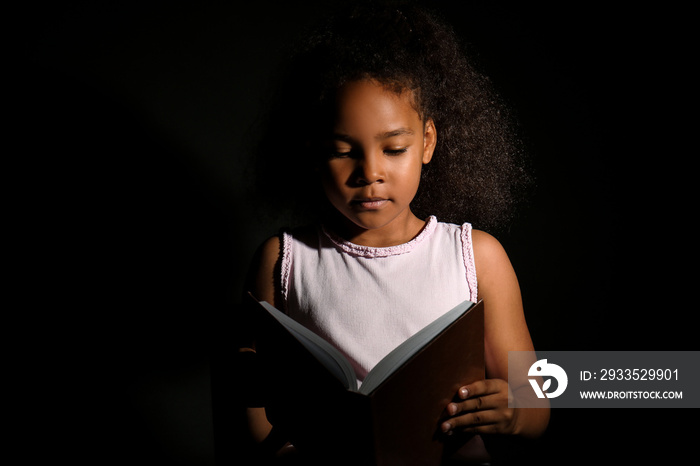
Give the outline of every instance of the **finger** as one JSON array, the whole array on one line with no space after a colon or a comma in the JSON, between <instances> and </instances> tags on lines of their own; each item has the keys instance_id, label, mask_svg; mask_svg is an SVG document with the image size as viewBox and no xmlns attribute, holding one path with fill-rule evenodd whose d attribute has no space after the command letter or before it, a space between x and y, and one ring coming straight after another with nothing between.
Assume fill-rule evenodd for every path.
<instances>
[{"instance_id":1,"label":"finger","mask_svg":"<svg viewBox=\"0 0 700 466\"><path fill-rule=\"evenodd\" d=\"M463 427L459 429L459 433L468 434L476 434L480 435L487 434L498 434L502 432L498 424L488 424L476 426ZM446 434L451 435L456 431L452 430Z\"/></svg>"},{"instance_id":2,"label":"finger","mask_svg":"<svg viewBox=\"0 0 700 466\"><path fill-rule=\"evenodd\" d=\"M474 431L474 429L479 429L480 431L484 431L483 427L494 425L498 422L498 416L493 410L486 410L467 413L463 415L451 418L448 420L442 423L441 428L444 432L449 432L455 430L466 432Z\"/></svg>"},{"instance_id":3,"label":"finger","mask_svg":"<svg viewBox=\"0 0 700 466\"><path fill-rule=\"evenodd\" d=\"M500 393L494 393L483 396L474 396L463 401L453 402L449 403L446 409L447 413L452 416L462 413L473 411L477 411L489 409L498 409L504 405L504 400L508 400Z\"/></svg>"},{"instance_id":4,"label":"finger","mask_svg":"<svg viewBox=\"0 0 700 466\"><path fill-rule=\"evenodd\" d=\"M491 407L489 401L486 397L476 397L460 402L453 402L448 405L447 409L447 413L452 416L465 412L486 409Z\"/></svg>"},{"instance_id":5,"label":"finger","mask_svg":"<svg viewBox=\"0 0 700 466\"><path fill-rule=\"evenodd\" d=\"M462 399L466 399L498 392L500 389L500 379L487 379L485 380L481 380L461 387L458 391L458 396Z\"/></svg>"}]
</instances>

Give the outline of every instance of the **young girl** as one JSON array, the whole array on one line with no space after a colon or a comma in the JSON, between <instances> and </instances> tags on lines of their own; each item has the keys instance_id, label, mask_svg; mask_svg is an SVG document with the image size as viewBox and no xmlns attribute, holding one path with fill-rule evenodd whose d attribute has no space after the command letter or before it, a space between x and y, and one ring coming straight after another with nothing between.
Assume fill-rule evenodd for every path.
<instances>
[{"instance_id":1,"label":"young girl","mask_svg":"<svg viewBox=\"0 0 700 466\"><path fill-rule=\"evenodd\" d=\"M304 47L293 60L259 155L264 192L285 193L271 200L279 205L290 200L295 211L314 212L309 226L290 229L264 242L254 260L248 288L258 299L268 301L331 342L350 359L361 381L378 360L407 338L463 300L484 300L486 379L460 388L454 401L445 406L446 416L436 428L444 433L502 434L526 437L540 436L548 422L549 410L510 408L509 401L521 390L532 390L526 380L508 381L508 350L534 350L523 313L518 281L506 254L494 236L471 227L494 228L505 222L527 180L520 163L520 149L508 116L486 78L471 65L450 28L422 9L411 7L366 7L334 17L309 36ZM252 439L275 451L287 440L277 438L263 406L248 408L248 423ZM240 352L252 356L256 348L253 330Z\"/></svg>"}]
</instances>

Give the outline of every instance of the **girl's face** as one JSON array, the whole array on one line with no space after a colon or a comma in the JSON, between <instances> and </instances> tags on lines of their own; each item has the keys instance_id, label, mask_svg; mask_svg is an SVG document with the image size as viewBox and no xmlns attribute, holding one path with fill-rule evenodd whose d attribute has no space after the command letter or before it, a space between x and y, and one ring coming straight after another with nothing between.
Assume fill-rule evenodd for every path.
<instances>
[{"instance_id":1,"label":"girl's face","mask_svg":"<svg viewBox=\"0 0 700 466\"><path fill-rule=\"evenodd\" d=\"M329 155L322 164L321 170L323 187L330 202L350 223L345 222L356 235L368 230L381 230L395 237L412 222L413 227L417 219L410 210L409 205L417 192L422 166L431 160L436 141L436 132L432 121L423 122L412 104L412 93L408 91L398 94L370 79L348 83L340 89L337 95L332 133L327 141Z\"/></svg>"}]
</instances>

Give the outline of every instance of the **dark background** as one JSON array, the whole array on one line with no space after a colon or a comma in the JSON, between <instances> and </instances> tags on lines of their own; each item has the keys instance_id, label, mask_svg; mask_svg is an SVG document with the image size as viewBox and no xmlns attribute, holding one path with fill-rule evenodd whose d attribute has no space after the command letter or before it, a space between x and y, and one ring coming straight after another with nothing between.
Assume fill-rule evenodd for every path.
<instances>
[{"instance_id":1,"label":"dark background","mask_svg":"<svg viewBox=\"0 0 700 466\"><path fill-rule=\"evenodd\" d=\"M230 443L225 429L226 396L215 388L237 382L226 366L232 315L254 247L280 226L252 210L247 188L249 148L282 47L329 2L235 4L70 2L49 6L37 2L6 16L16 32L9 42L19 61L9 69L6 179L13 278L8 284L21 297L11 307L18 339L11 358L19 408L16 432L28 458L42 453L95 463L214 464L216 451L224 459ZM695 287L697 248L692 228L696 210L692 178L697 149L689 144L697 118L691 63L695 60L684 21L690 11L636 6L634 10L588 3L551 8L501 2L436 2L467 40L475 45L490 76L518 112L528 140L538 188L509 231L498 233L520 278L528 321L536 348L543 350L697 350L688 295ZM549 431L532 450L537 463L574 464L587 459L602 464L650 464L681 459L698 427L686 427L695 412L667 409L553 410Z\"/></svg>"}]
</instances>

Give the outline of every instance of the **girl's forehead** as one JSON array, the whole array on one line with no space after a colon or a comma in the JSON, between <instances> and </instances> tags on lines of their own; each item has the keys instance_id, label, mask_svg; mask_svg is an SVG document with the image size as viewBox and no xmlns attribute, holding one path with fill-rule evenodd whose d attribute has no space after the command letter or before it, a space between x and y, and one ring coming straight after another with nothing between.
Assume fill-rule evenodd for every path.
<instances>
[{"instance_id":1,"label":"girl's forehead","mask_svg":"<svg viewBox=\"0 0 700 466\"><path fill-rule=\"evenodd\" d=\"M420 113L416 108L414 92L407 88L401 88L384 84L376 80L366 79L346 83L338 89L335 98L334 114L336 120L350 118L363 118L373 120L384 118L399 118L422 121Z\"/></svg>"}]
</instances>

